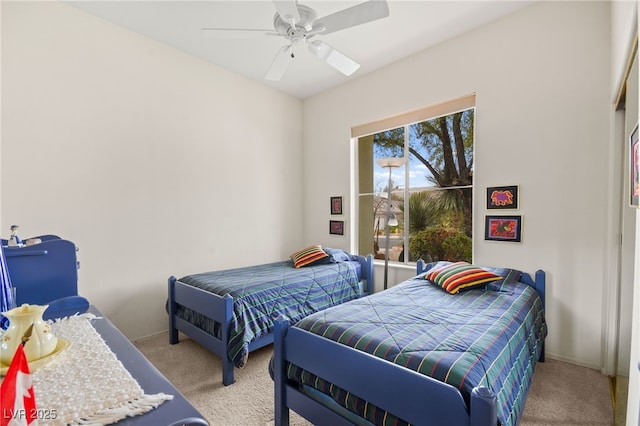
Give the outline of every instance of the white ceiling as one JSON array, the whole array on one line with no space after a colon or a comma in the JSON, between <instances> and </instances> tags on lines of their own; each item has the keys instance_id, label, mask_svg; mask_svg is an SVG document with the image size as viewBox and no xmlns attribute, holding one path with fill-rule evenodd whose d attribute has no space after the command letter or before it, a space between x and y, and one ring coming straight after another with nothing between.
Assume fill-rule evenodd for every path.
<instances>
[{"instance_id":1,"label":"white ceiling","mask_svg":"<svg viewBox=\"0 0 640 426\"><path fill-rule=\"evenodd\" d=\"M264 76L277 52L286 42L284 38L264 35L255 38L219 39L205 37L200 28L211 27L273 29L274 4L269 0L248 1L244 0L227 1L219 0L180 1L151 0L133 1L129 0L85 1L64 2L84 11L203 59L231 71L245 76L302 99L370 72L438 43L520 9L532 2L528 0L473 0L469 1L447 0L440 1L422 0L388 0L390 15L386 18L323 36L319 35L313 39L320 39L360 63L361 67L350 77L345 76L305 50L296 55L280 82L266 81ZM322 17L362 2L349 0L333 1L303 0L299 2L314 9Z\"/></svg>"}]
</instances>

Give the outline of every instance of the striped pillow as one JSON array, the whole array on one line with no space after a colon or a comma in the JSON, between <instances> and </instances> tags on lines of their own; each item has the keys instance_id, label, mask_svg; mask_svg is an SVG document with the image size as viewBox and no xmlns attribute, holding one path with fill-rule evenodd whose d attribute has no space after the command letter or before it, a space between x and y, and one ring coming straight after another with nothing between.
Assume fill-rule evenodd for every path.
<instances>
[{"instance_id":1,"label":"striped pillow","mask_svg":"<svg viewBox=\"0 0 640 426\"><path fill-rule=\"evenodd\" d=\"M295 269L312 264L318 261L328 257L329 255L323 250L321 245L312 245L294 253L290 256L293 261Z\"/></svg>"},{"instance_id":2,"label":"striped pillow","mask_svg":"<svg viewBox=\"0 0 640 426\"><path fill-rule=\"evenodd\" d=\"M465 262L457 262L446 266L429 271L425 276L426 279L443 289L450 294L455 294L465 288L469 288L486 284L486 283L503 279L501 277L483 269Z\"/></svg>"}]
</instances>

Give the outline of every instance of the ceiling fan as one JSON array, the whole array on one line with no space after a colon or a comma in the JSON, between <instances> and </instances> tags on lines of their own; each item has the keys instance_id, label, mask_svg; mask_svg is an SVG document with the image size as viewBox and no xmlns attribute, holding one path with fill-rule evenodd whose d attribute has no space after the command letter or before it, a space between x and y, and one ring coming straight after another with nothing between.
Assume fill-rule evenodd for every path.
<instances>
[{"instance_id":1,"label":"ceiling fan","mask_svg":"<svg viewBox=\"0 0 640 426\"><path fill-rule=\"evenodd\" d=\"M320 18L312 8L298 3L297 0L273 0L276 10L273 20L274 30L223 28L202 28L203 32L212 37L239 37L259 35L280 36L286 39L288 43L279 50L266 74L264 79L277 81L281 79L290 63L295 57L295 50L306 43L310 52L337 70L348 76L352 74L359 68L359 64L323 41L317 40L310 41L314 36L329 34L386 17L390 14L386 0L370 0Z\"/></svg>"}]
</instances>

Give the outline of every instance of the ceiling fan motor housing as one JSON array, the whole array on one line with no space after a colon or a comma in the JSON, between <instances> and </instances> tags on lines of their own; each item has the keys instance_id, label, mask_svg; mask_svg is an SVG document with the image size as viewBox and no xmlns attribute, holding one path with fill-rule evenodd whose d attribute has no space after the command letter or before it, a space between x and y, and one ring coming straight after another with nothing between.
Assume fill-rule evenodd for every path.
<instances>
[{"instance_id":1,"label":"ceiling fan motor housing","mask_svg":"<svg viewBox=\"0 0 640 426\"><path fill-rule=\"evenodd\" d=\"M314 22L317 18L317 13L309 7L298 3L297 8L300 18L300 20L296 22L286 22L277 12L274 16L273 22L275 30L281 35L293 42L303 42L306 37L308 31L312 31Z\"/></svg>"}]
</instances>

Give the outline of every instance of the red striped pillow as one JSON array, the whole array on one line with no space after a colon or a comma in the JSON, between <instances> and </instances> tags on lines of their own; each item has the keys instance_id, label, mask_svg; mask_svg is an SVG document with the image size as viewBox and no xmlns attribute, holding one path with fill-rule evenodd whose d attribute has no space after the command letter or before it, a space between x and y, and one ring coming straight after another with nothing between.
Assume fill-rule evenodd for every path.
<instances>
[{"instance_id":1,"label":"red striped pillow","mask_svg":"<svg viewBox=\"0 0 640 426\"><path fill-rule=\"evenodd\" d=\"M290 256L294 263L294 268L299 268L304 266L309 265L320 260L328 257L328 254L322 249L321 245L312 245L294 253Z\"/></svg>"},{"instance_id":2,"label":"red striped pillow","mask_svg":"<svg viewBox=\"0 0 640 426\"><path fill-rule=\"evenodd\" d=\"M461 289L484 285L489 282L496 281L503 278L483 269L465 262L457 262L429 271L425 276L426 279L443 289L450 294L457 294Z\"/></svg>"}]
</instances>

